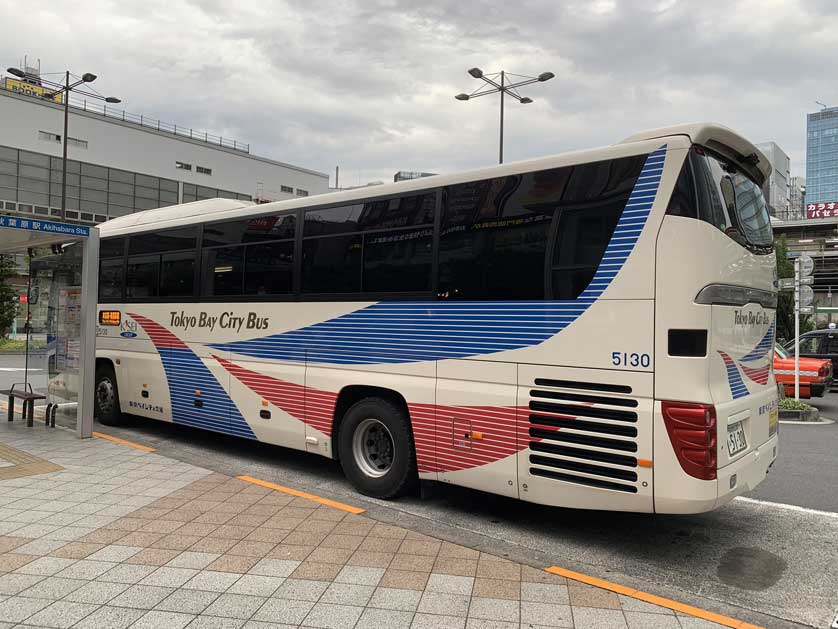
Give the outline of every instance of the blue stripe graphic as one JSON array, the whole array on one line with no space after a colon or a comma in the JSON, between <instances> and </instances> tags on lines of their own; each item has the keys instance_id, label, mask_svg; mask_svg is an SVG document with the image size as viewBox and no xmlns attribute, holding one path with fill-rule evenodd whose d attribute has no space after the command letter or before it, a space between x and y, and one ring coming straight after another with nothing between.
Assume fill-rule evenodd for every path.
<instances>
[{"instance_id":1,"label":"blue stripe graphic","mask_svg":"<svg viewBox=\"0 0 838 629\"><path fill-rule=\"evenodd\" d=\"M742 379L738 369L734 364L725 364L729 385L733 399L737 399L748 395L749 393Z\"/></svg>"},{"instance_id":2,"label":"blue stripe graphic","mask_svg":"<svg viewBox=\"0 0 838 629\"><path fill-rule=\"evenodd\" d=\"M331 364L351 364L404 363L469 357L534 346L561 332L589 308L612 282L633 250L644 227L658 190L666 152L665 145L648 155L595 275L585 291L576 300L560 301L489 302L380 302L353 312L299 329L260 338L208 345L214 348L243 355L268 359Z\"/></svg>"},{"instance_id":3,"label":"blue stripe graphic","mask_svg":"<svg viewBox=\"0 0 838 629\"><path fill-rule=\"evenodd\" d=\"M747 362L751 362L763 359L773 346L774 340L775 322L773 322L764 336L753 350L741 358L740 361Z\"/></svg>"},{"instance_id":4,"label":"blue stripe graphic","mask_svg":"<svg viewBox=\"0 0 838 629\"><path fill-rule=\"evenodd\" d=\"M253 439L257 438L224 389L198 356L191 349L183 348L160 347L158 351L165 371L170 392L172 417L176 423ZM199 408L194 405L195 399L200 399L203 405ZM196 396L195 391L200 391L202 395Z\"/></svg>"}]
</instances>

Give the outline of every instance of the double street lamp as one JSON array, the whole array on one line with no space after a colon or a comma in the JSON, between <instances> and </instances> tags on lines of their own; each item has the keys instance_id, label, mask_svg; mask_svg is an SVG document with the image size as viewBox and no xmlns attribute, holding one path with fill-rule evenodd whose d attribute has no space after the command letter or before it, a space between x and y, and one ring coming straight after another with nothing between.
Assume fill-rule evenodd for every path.
<instances>
[{"instance_id":1,"label":"double street lamp","mask_svg":"<svg viewBox=\"0 0 838 629\"><path fill-rule=\"evenodd\" d=\"M488 75L478 68L472 68L467 71L472 77L483 80L487 85L482 86L470 94L460 93L455 96L456 100L465 101L482 96L496 93L500 93L500 127L499 150L499 163L503 163L504 102L504 96L508 94L522 104L529 104L533 102L530 98L521 95L517 92L517 88L534 83L548 81L556 76L551 72L545 72L535 77L513 74L502 71ZM518 81L506 84L506 76L514 77Z\"/></svg>"},{"instance_id":2,"label":"double street lamp","mask_svg":"<svg viewBox=\"0 0 838 629\"><path fill-rule=\"evenodd\" d=\"M40 85L45 87L47 91L41 97L45 99L54 100L63 93L64 115L64 123L62 140L63 148L62 170L61 215L61 220L65 221L66 207L66 187L67 173L69 108L70 92L75 91L87 97L115 104L122 101L115 97L105 97L97 93L79 90L79 86L96 81L97 75L90 73L86 73L79 79L70 84L70 72L66 71L64 85L39 78ZM28 75L19 68L9 67L6 72L26 81Z\"/></svg>"}]
</instances>

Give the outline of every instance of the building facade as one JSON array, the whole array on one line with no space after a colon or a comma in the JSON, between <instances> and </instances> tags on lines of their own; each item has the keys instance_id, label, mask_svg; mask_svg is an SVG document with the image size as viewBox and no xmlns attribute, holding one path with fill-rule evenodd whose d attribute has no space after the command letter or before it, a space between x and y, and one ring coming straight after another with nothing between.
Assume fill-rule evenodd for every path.
<instances>
[{"instance_id":1,"label":"building facade","mask_svg":"<svg viewBox=\"0 0 838 629\"><path fill-rule=\"evenodd\" d=\"M247 144L116 110L70 100L67 144L66 220L94 224L137 211L208 198L220 197L247 200L278 200L324 193L328 188L328 175L252 154ZM0 211L46 217L60 217L62 187L62 159L63 105L19 91L0 89Z\"/></svg>"},{"instance_id":2,"label":"building facade","mask_svg":"<svg viewBox=\"0 0 838 629\"><path fill-rule=\"evenodd\" d=\"M789 218L793 219L806 218L805 210L806 178L802 176L791 177L789 189L789 203L790 209Z\"/></svg>"},{"instance_id":3,"label":"building facade","mask_svg":"<svg viewBox=\"0 0 838 629\"><path fill-rule=\"evenodd\" d=\"M789 203L790 157L774 142L767 142L755 145L765 154L772 166L771 174L763 186L763 193L768 204L772 215L784 218L789 215Z\"/></svg>"},{"instance_id":4,"label":"building facade","mask_svg":"<svg viewBox=\"0 0 838 629\"><path fill-rule=\"evenodd\" d=\"M806 205L833 202L838 202L838 107L830 107L807 115Z\"/></svg>"}]
</instances>

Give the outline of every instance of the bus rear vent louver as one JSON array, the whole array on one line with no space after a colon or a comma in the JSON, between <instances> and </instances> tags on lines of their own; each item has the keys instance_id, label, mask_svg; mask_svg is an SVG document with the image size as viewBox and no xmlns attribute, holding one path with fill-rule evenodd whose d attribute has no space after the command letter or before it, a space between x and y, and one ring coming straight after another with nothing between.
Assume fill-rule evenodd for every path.
<instances>
[{"instance_id":1,"label":"bus rear vent louver","mask_svg":"<svg viewBox=\"0 0 838 629\"><path fill-rule=\"evenodd\" d=\"M632 394L631 387L622 385L542 379L535 379L536 388L530 391L529 412L529 450L530 474L537 476L586 486L637 494L637 420L638 400L623 396Z\"/></svg>"}]
</instances>

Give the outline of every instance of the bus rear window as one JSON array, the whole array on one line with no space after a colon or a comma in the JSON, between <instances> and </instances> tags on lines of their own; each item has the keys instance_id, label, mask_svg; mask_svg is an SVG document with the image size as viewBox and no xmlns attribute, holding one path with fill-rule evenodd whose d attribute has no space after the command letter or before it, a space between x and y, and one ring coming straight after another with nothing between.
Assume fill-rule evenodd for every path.
<instances>
[{"instance_id":1,"label":"bus rear window","mask_svg":"<svg viewBox=\"0 0 838 629\"><path fill-rule=\"evenodd\" d=\"M727 161L708 152L699 147L694 147L685 161L667 210L668 214L699 219L712 225L743 246L757 253L771 253L773 246L773 236L768 209L759 186L743 172Z\"/></svg>"}]
</instances>

